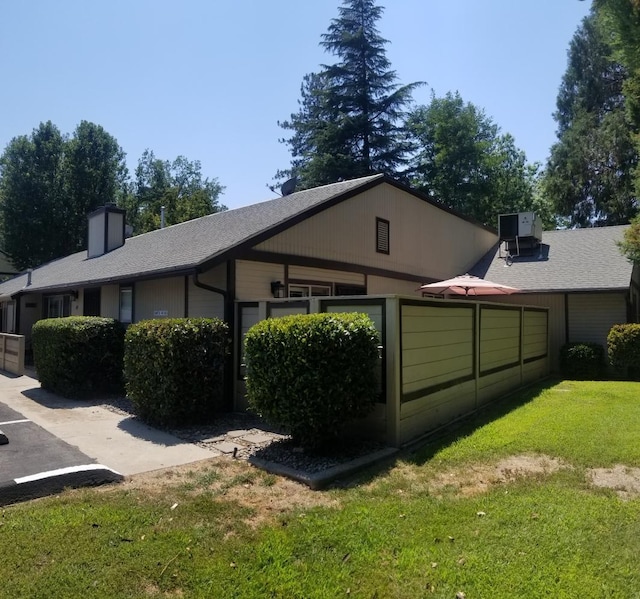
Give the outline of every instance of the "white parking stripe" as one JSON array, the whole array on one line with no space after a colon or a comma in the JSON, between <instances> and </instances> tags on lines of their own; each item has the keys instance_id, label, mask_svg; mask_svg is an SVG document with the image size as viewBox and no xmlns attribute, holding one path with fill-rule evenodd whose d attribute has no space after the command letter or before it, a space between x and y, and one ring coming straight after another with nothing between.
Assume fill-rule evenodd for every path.
<instances>
[{"instance_id":1,"label":"white parking stripe","mask_svg":"<svg viewBox=\"0 0 640 599\"><path fill-rule=\"evenodd\" d=\"M39 473L32 475L14 479L16 483L20 484L23 483L71 473L91 471L94 470L105 470L117 475L121 474L100 464L89 464L87 465L73 466Z\"/></svg>"},{"instance_id":2,"label":"white parking stripe","mask_svg":"<svg viewBox=\"0 0 640 599\"><path fill-rule=\"evenodd\" d=\"M26 419L22 419L20 420L16 420L10 421L0 422L0 426L11 424L24 423L31 422L31 420Z\"/></svg>"}]
</instances>

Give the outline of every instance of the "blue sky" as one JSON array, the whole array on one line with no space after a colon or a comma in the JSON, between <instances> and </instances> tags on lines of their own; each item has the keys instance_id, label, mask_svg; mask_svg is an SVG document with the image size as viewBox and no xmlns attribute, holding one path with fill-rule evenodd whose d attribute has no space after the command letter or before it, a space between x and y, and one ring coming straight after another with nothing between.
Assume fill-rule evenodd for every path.
<instances>
[{"instance_id":1,"label":"blue sky","mask_svg":"<svg viewBox=\"0 0 640 599\"><path fill-rule=\"evenodd\" d=\"M71 133L82 119L102 125L124 148L131 171L147 147L159 158L172 160L179 155L201 162L205 176L217 178L226 189L221 202L232 208L276 197L267 187L277 170L289 166L288 148L277 141L285 132L276 124L296 110L302 76L334 60L317 45L340 4L340 0L180 0L28 0L4 2L0 15L0 58L2 89L0 100L0 150L15 136L29 133L42 121L51 120L65 133ZM432 89L438 97L457 90L464 100L482 108L504 132L511 133L530 162L546 160L557 129L552 117L559 85L565 70L569 43L583 17L588 14L590 3L572 0L380 0L385 10L378 29L389 42L387 54L402 83L425 80L426 84L413 95L417 104L428 104Z\"/></svg>"}]
</instances>

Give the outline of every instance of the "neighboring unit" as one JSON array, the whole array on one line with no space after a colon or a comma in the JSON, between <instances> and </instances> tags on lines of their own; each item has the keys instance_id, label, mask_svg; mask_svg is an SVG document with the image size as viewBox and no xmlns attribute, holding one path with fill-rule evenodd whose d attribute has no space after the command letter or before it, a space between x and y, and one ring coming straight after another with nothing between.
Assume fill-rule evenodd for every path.
<instances>
[{"instance_id":1,"label":"neighboring unit","mask_svg":"<svg viewBox=\"0 0 640 599\"><path fill-rule=\"evenodd\" d=\"M594 342L606 346L607 334L614 324L640 321L640 272L621 253L618 246L628 225L549 231L542 232L540 243L518 256L508 256L504 248L494 247L470 270L471 274L520 289L522 293L511 296L496 297L495 301L510 303L545 306L550 307L550 335L552 366L558 367L560 347L568 342Z\"/></svg>"}]
</instances>

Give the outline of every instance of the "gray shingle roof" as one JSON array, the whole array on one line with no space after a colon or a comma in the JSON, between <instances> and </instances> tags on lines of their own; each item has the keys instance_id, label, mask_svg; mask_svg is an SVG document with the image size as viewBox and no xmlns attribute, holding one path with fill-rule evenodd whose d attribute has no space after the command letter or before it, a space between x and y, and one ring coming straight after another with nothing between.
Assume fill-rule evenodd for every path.
<instances>
[{"instance_id":1,"label":"gray shingle roof","mask_svg":"<svg viewBox=\"0 0 640 599\"><path fill-rule=\"evenodd\" d=\"M627 225L606 227L551 231L543 232L541 249L532 256L515 257L511 265L507 266L504 259L500 258L498 245L494 248L477 263L470 272L475 275L499 283L515 287L527 292L553 292L590 291L602 290L607 291L628 289L631 281L633 265L622 255L616 243L622 240Z\"/></svg>"},{"instance_id":2,"label":"gray shingle roof","mask_svg":"<svg viewBox=\"0 0 640 599\"><path fill-rule=\"evenodd\" d=\"M374 175L332 184L298 192L282 197L236 209L214 214L127 239L123 246L101 256L89 259L85 250L43 265L33 270L29 291L42 291L131 279L141 276L158 276L187 271L213 259L246 242L256 239L306 213L321 208L323 204L384 180L384 175ZM0 297L8 297L26 289L27 274L24 273L0 284Z\"/></svg>"}]
</instances>

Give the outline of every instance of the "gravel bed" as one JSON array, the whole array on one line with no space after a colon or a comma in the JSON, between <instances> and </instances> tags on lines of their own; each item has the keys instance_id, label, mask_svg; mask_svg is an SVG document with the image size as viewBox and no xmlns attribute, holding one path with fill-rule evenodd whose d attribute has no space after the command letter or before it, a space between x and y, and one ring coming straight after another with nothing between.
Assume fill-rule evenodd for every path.
<instances>
[{"instance_id":1,"label":"gravel bed","mask_svg":"<svg viewBox=\"0 0 640 599\"><path fill-rule=\"evenodd\" d=\"M283 431L270 426L255 414L245 413L222 413L212 424L186 426L177 428L171 427L161 427L167 432L179 438L208 449L215 450L215 444L225 441L239 446L234 458L247 459L253 456L262 460L279 464L309 474L314 474L385 448L384 443L368 440L352 440L333 446L330 453L319 454L307 452L296 446ZM137 417L132 403L127 397L115 397L100 403L102 407L125 416ZM269 436L269 440L259 444L247 443L244 437L261 434Z\"/></svg>"},{"instance_id":2,"label":"gravel bed","mask_svg":"<svg viewBox=\"0 0 640 599\"><path fill-rule=\"evenodd\" d=\"M262 460L282 465L307 474L315 474L339 465L378 451L386 447L383 443L365 439L353 440L334 447L330 453L311 453L303 451L288 438L279 441L275 441L266 446L252 449L251 455Z\"/></svg>"}]
</instances>

